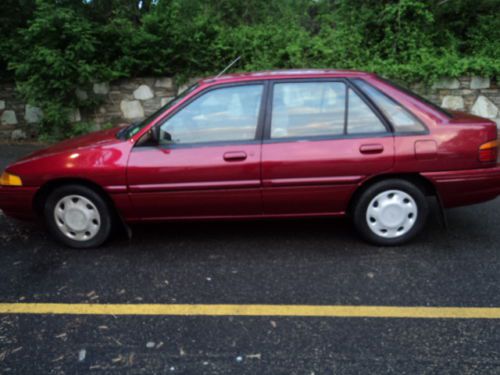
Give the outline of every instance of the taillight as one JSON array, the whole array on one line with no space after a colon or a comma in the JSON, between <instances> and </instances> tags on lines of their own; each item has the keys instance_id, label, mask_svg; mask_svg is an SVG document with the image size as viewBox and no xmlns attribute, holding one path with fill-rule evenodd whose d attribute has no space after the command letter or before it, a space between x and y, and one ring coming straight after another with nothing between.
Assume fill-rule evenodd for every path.
<instances>
[{"instance_id":1,"label":"taillight","mask_svg":"<svg viewBox=\"0 0 500 375\"><path fill-rule=\"evenodd\" d=\"M497 160L498 152L498 144L499 144L498 140L493 140L495 141L490 141L481 145L479 149L479 160L482 162L493 162Z\"/></svg>"}]
</instances>

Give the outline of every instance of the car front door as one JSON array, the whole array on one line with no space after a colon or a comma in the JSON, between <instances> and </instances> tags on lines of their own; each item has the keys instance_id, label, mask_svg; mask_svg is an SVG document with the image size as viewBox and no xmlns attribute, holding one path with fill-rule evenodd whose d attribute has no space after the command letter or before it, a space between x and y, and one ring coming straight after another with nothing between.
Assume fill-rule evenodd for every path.
<instances>
[{"instance_id":1,"label":"car front door","mask_svg":"<svg viewBox=\"0 0 500 375\"><path fill-rule=\"evenodd\" d=\"M265 215L322 214L339 214L346 210L349 198L360 182L368 176L390 170L393 166L394 140L388 126L380 115L357 89L344 80L318 80L314 81L275 81L272 85L271 109L267 118L262 154L263 203Z\"/></svg>"},{"instance_id":2,"label":"car front door","mask_svg":"<svg viewBox=\"0 0 500 375\"><path fill-rule=\"evenodd\" d=\"M264 85L260 83L249 83L242 85L218 86L206 89L187 102L182 108L171 115L161 124L159 133L160 145L138 146L134 148L129 159L128 170L128 180L130 195L137 217L143 219L204 218L261 214L261 154L262 104L264 92Z\"/></svg>"}]
</instances>

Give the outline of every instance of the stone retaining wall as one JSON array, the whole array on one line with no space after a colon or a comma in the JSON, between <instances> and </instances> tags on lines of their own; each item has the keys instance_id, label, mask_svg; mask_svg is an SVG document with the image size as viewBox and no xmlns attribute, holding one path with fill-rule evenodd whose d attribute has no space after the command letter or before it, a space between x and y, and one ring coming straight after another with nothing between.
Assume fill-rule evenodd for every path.
<instances>
[{"instance_id":1,"label":"stone retaining wall","mask_svg":"<svg viewBox=\"0 0 500 375\"><path fill-rule=\"evenodd\" d=\"M184 88L177 88L172 78L162 77L157 78L148 77L119 80L109 83L97 83L90 87L76 89L76 95L82 102L93 97L97 99L102 103L95 111L89 112L77 109L68 120L72 122L87 121L96 123L98 129L101 124L110 123L129 122L133 120L141 119L157 110L178 92ZM484 77L463 77L456 79L443 79L429 87L417 84L410 87L415 91L426 97L430 100L446 108L465 111L495 120L500 129L500 86L499 79L492 79ZM37 123L42 119L43 114L40 109L24 103L16 92L14 83L2 83L0 87L0 140L20 140L36 136Z\"/></svg>"},{"instance_id":2,"label":"stone retaining wall","mask_svg":"<svg viewBox=\"0 0 500 375\"><path fill-rule=\"evenodd\" d=\"M493 79L485 77L463 77L456 79L444 79L440 80L430 87L424 87L418 84L411 86L412 90L419 93L428 99L444 108L468 112L476 115L494 120L500 129L500 77Z\"/></svg>"}]
</instances>

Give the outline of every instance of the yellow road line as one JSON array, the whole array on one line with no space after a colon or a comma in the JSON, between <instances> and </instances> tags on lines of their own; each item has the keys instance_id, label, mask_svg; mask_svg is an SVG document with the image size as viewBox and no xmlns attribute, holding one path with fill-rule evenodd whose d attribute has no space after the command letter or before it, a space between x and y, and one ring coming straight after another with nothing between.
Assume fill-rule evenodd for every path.
<instances>
[{"instance_id":1,"label":"yellow road line","mask_svg":"<svg viewBox=\"0 0 500 375\"><path fill-rule=\"evenodd\" d=\"M78 315L113 315L146 316L150 315L165 316L279 316L302 317L356 317L379 318L432 318L455 319L500 319L500 308L496 307L421 307L399 306L360 306L338 305L329 306L297 305L232 305L210 304L77 304L55 303L0 303L0 314L35 314Z\"/></svg>"}]
</instances>

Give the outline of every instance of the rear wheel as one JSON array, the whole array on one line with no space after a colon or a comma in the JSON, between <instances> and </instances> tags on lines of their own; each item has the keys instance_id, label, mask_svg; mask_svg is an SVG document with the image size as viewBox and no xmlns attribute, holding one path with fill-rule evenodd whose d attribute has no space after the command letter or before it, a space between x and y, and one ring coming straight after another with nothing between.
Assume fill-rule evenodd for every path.
<instances>
[{"instance_id":1,"label":"rear wheel","mask_svg":"<svg viewBox=\"0 0 500 375\"><path fill-rule=\"evenodd\" d=\"M405 243L422 231L428 215L428 204L425 196L419 188L406 180L396 179L389 179L375 183L362 192L354 206L353 217L355 226L364 239L378 245L397 245Z\"/></svg>"},{"instance_id":2,"label":"rear wheel","mask_svg":"<svg viewBox=\"0 0 500 375\"><path fill-rule=\"evenodd\" d=\"M97 247L106 241L110 236L112 225L112 217L110 208L104 199L95 191L85 186L79 185L65 185L54 190L48 197L45 202L44 209L44 216L49 230L54 237L60 242L68 246L79 249Z\"/></svg>"}]
</instances>

